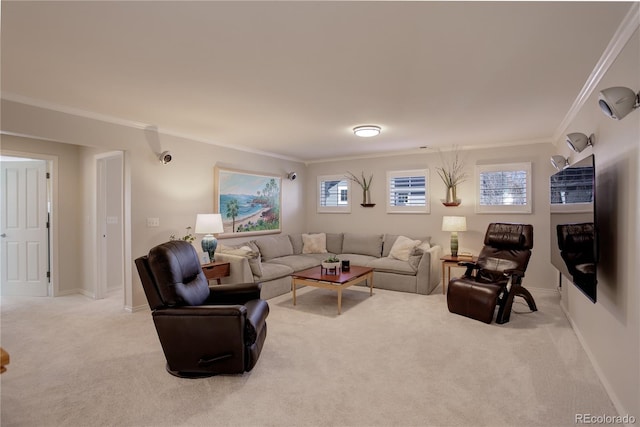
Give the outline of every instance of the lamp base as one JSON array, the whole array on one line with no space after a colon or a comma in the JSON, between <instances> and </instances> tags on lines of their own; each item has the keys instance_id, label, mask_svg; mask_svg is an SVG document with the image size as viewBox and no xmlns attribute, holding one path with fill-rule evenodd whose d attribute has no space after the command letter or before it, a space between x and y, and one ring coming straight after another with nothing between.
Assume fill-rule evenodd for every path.
<instances>
[{"instance_id":1,"label":"lamp base","mask_svg":"<svg viewBox=\"0 0 640 427\"><path fill-rule=\"evenodd\" d=\"M218 242L216 238L211 234L206 234L202 239L201 245L203 250L204 251L209 253L209 257L211 262L215 261L214 257L215 251L217 247Z\"/></svg>"},{"instance_id":2,"label":"lamp base","mask_svg":"<svg viewBox=\"0 0 640 427\"><path fill-rule=\"evenodd\" d=\"M457 257L458 253L458 236L457 232L452 232L451 235L451 254L453 257Z\"/></svg>"}]
</instances>

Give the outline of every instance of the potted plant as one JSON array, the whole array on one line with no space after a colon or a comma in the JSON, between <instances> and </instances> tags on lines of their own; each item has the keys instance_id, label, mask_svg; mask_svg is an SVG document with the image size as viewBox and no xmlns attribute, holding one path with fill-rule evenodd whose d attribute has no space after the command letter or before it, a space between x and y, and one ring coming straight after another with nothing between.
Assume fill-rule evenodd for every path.
<instances>
[{"instance_id":1,"label":"potted plant","mask_svg":"<svg viewBox=\"0 0 640 427\"><path fill-rule=\"evenodd\" d=\"M362 178L357 177L356 175L351 172L347 172L346 178L352 181L357 183L362 188L363 194L363 199L362 206L374 206L371 202L370 188L373 176L373 174L371 174L367 181L363 171L361 174Z\"/></svg>"},{"instance_id":2,"label":"potted plant","mask_svg":"<svg viewBox=\"0 0 640 427\"><path fill-rule=\"evenodd\" d=\"M332 256L326 259L321 263L322 267L323 268L327 270L333 270L337 272L338 269L340 265L340 260L334 255L332 255Z\"/></svg>"},{"instance_id":3,"label":"potted plant","mask_svg":"<svg viewBox=\"0 0 640 427\"><path fill-rule=\"evenodd\" d=\"M464 169L464 163L461 159L456 146L453 150L453 155L447 158L440 151L440 155L443 165L443 166L435 168L446 187L446 199L442 200L445 206L456 206L460 204L461 200L457 198L457 185L467 180L468 176Z\"/></svg>"},{"instance_id":4,"label":"potted plant","mask_svg":"<svg viewBox=\"0 0 640 427\"><path fill-rule=\"evenodd\" d=\"M186 227L187 233L185 236L177 238L175 234L171 234L170 236L170 240L183 240L188 242L191 243L196 240L196 237L192 234L191 229L192 231L192 227L188 226L190 227Z\"/></svg>"}]
</instances>

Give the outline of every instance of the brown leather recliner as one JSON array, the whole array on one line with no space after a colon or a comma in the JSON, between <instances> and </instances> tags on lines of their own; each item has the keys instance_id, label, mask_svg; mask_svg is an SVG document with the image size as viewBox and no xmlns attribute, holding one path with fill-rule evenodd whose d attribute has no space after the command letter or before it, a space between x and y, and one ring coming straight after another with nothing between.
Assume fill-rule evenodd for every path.
<instances>
[{"instance_id":1,"label":"brown leather recliner","mask_svg":"<svg viewBox=\"0 0 640 427\"><path fill-rule=\"evenodd\" d=\"M167 369L171 374L182 377L201 377L219 374L230 374L248 372L255 366L265 341L267 331L266 320L269 310L267 302L260 299L261 285L252 283L232 285L217 285L210 287L202 271L196 250L190 243L181 240L167 242L151 249L148 255L136 259L135 263L151 309L154 322L167 362Z\"/></svg>"},{"instance_id":2,"label":"brown leather recliner","mask_svg":"<svg viewBox=\"0 0 640 427\"><path fill-rule=\"evenodd\" d=\"M463 277L451 279L448 286L447 299L448 311L488 323L492 322L496 306L499 307L495 322L501 324L509 321L514 296L520 296L524 298L531 311L538 311L532 295L521 284L530 258L533 245L533 226L521 224L493 223L488 226L484 239L484 246L480 253L476 262L463 262L459 264L468 267Z\"/></svg>"}]
</instances>

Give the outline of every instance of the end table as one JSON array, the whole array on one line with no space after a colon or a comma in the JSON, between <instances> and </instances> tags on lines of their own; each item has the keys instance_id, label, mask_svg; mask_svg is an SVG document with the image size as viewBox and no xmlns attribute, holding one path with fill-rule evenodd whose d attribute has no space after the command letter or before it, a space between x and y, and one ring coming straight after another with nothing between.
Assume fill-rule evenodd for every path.
<instances>
[{"instance_id":1,"label":"end table","mask_svg":"<svg viewBox=\"0 0 640 427\"><path fill-rule=\"evenodd\" d=\"M217 284L221 284L220 278L230 276L230 263L221 261L214 261L209 263L208 263L201 266L206 278L209 280L216 280Z\"/></svg>"},{"instance_id":2,"label":"end table","mask_svg":"<svg viewBox=\"0 0 640 427\"><path fill-rule=\"evenodd\" d=\"M440 259L442 262L442 271L443 285L442 287L444 295L446 292L446 287L448 283L451 278L451 268L454 267L465 268L458 265L459 262L468 261L474 262L478 260L476 256L453 256L449 254L442 257ZM445 267L447 267L448 275L448 279L446 278L445 273Z\"/></svg>"}]
</instances>

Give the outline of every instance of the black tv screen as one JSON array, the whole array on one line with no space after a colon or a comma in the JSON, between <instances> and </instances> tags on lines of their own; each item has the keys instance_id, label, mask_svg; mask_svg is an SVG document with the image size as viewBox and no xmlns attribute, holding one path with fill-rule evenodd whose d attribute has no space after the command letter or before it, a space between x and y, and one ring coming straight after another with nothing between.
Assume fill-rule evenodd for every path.
<instances>
[{"instance_id":1,"label":"black tv screen","mask_svg":"<svg viewBox=\"0 0 640 427\"><path fill-rule=\"evenodd\" d=\"M597 297L597 274L598 246L597 225L595 211L595 167L594 156L591 155L558 172L550 177L551 244L551 262L563 275L570 279L577 288L595 304Z\"/></svg>"}]
</instances>

